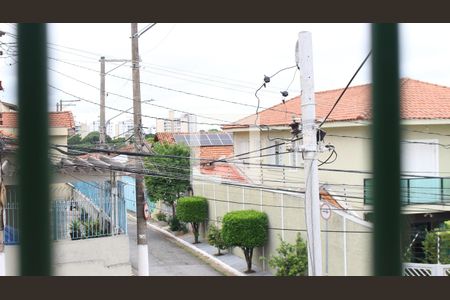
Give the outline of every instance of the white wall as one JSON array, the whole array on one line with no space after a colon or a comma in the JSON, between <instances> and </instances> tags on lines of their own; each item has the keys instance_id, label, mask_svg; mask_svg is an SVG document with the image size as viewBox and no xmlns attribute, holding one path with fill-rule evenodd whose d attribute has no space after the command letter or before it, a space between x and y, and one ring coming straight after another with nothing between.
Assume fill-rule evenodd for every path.
<instances>
[{"instance_id":1,"label":"white wall","mask_svg":"<svg viewBox=\"0 0 450 300\"><path fill-rule=\"evenodd\" d=\"M58 241L53 243L53 274L59 276L132 276L131 265L129 259L129 240L127 235L107 237L71 241L73 240ZM5 246L6 268L6 276L16 276L20 274L19 263L19 246Z\"/></svg>"}]
</instances>

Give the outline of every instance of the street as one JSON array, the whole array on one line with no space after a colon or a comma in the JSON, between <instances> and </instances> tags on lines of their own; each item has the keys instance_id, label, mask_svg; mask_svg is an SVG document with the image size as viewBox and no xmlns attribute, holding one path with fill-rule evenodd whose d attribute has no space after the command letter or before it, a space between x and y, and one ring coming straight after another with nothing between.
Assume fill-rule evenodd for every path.
<instances>
[{"instance_id":1,"label":"street","mask_svg":"<svg viewBox=\"0 0 450 300\"><path fill-rule=\"evenodd\" d=\"M147 232L148 247L149 251L148 255L149 265L149 276L219 276L223 275L189 252L181 248L169 238L162 234L149 228ZM137 267L138 263L137 258L136 231L136 222L134 219L128 218L128 233L130 244L130 258L134 274L137 274Z\"/></svg>"}]
</instances>

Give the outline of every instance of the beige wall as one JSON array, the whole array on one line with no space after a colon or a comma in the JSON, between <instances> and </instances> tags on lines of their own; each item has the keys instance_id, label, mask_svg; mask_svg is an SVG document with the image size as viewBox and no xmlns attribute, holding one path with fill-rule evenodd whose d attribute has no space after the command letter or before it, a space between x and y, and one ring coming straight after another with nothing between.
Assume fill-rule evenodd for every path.
<instances>
[{"instance_id":1,"label":"beige wall","mask_svg":"<svg viewBox=\"0 0 450 300\"><path fill-rule=\"evenodd\" d=\"M324 128L327 133L325 144L329 143L335 146L338 157L336 161L331 164L324 165L320 168L371 171L371 147L370 130L368 126L353 126ZM345 204L355 209L363 209L363 184L365 178L370 178L371 174L361 174L326 171L319 171L320 184L330 184L326 187L340 200ZM266 186L293 188L300 188L304 186L304 170L300 169L248 166L238 164L239 168L245 173L252 183L262 183ZM435 124L433 125L404 125L402 140L437 139L439 143L450 146L450 125ZM240 145L247 139L250 151L277 143L283 142L281 141L270 142L269 138L279 137L290 138L289 130L280 131L273 131L269 134L265 131L259 134L259 130L250 133L246 132L234 132L235 154L242 153ZM450 176L450 150L439 146L439 171L441 177ZM261 162L270 164L274 164L274 156L250 159L247 161L257 164ZM292 153L282 155L282 165L293 165ZM319 155L319 159L323 161L329 156L328 151ZM303 166L301 152L297 157L297 166ZM442 134L446 136L414 132L415 131L432 132ZM274 148L266 150L261 154L274 153ZM247 155L250 156L258 156L258 152ZM282 152L286 151L282 145ZM356 213L361 217L362 213ZM352 137L363 137L361 138L350 138Z\"/></svg>"},{"instance_id":2,"label":"beige wall","mask_svg":"<svg viewBox=\"0 0 450 300\"><path fill-rule=\"evenodd\" d=\"M89 239L72 241L71 240L59 241L53 243L53 274L61 276L128 276L132 275L131 266L129 259L129 245L128 236L124 235L122 236L106 237ZM19 266L19 246L5 246L6 268L6 276L13 276L19 275L20 271Z\"/></svg>"},{"instance_id":3,"label":"beige wall","mask_svg":"<svg viewBox=\"0 0 450 300\"><path fill-rule=\"evenodd\" d=\"M280 244L280 237L290 243L294 243L298 232L306 239L305 228L304 201L302 196L245 187L232 186L218 183L200 182L194 182L194 194L208 197L210 225L216 221L217 225L221 226L220 222L225 214L230 211L246 209L253 209L267 213L270 227L268 240L265 246L254 250L253 263L262 269L274 272L266 263L260 260L260 256L269 257L276 254L276 249ZM327 275L371 275L371 261L372 255L371 248L371 234L366 232L371 230L369 224L345 213L333 211L327 225L323 219L321 226L322 230L339 231L348 231L353 232L344 234L340 232L322 232L323 273ZM242 251L238 248L234 248L232 253L243 257ZM327 252L328 254L328 268L327 265ZM324 273L328 269L328 273Z\"/></svg>"}]
</instances>

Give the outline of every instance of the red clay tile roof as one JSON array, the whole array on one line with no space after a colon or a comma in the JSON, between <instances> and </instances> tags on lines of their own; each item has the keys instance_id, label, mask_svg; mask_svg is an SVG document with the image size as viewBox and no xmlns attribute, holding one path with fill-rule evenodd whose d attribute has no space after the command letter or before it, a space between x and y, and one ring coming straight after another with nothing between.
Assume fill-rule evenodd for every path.
<instances>
[{"instance_id":1,"label":"red clay tile roof","mask_svg":"<svg viewBox=\"0 0 450 300\"><path fill-rule=\"evenodd\" d=\"M450 87L443 86L407 78L400 80L401 108L401 115L403 119L450 119ZM371 119L371 84L349 87L346 92L330 116L327 121L343 121L366 120ZM284 104L279 104L274 106L259 113L259 124L272 125L285 125L292 122L292 115L301 116L300 108L301 100L299 96L288 101ZM323 120L332 107L343 90L342 89L324 91L315 93L316 105L316 115L318 120ZM247 127L254 124L256 115L252 115L228 125L223 126L224 129Z\"/></svg>"},{"instance_id":2,"label":"red clay tile roof","mask_svg":"<svg viewBox=\"0 0 450 300\"><path fill-rule=\"evenodd\" d=\"M75 124L72 112L68 111L64 111L62 112L50 112L48 116L49 118L49 127L70 128L74 128ZM18 112L4 112L0 114L0 127L17 128L18 124Z\"/></svg>"},{"instance_id":3,"label":"red clay tile roof","mask_svg":"<svg viewBox=\"0 0 450 300\"><path fill-rule=\"evenodd\" d=\"M173 133L169 132L159 132L155 134L154 142L165 142L170 144L175 143L175 139L174 138Z\"/></svg>"},{"instance_id":4,"label":"red clay tile roof","mask_svg":"<svg viewBox=\"0 0 450 300\"><path fill-rule=\"evenodd\" d=\"M200 158L209 159L213 159L211 160L218 159L224 157L232 156L233 154L233 146L231 145L229 146L208 146L200 147Z\"/></svg>"},{"instance_id":5,"label":"red clay tile roof","mask_svg":"<svg viewBox=\"0 0 450 300\"><path fill-rule=\"evenodd\" d=\"M75 128L75 124L73 115L71 111L63 111L61 112L50 112L49 115L49 123L50 127Z\"/></svg>"},{"instance_id":6,"label":"red clay tile roof","mask_svg":"<svg viewBox=\"0 0 450 300\"><path fill-rule=\"evenodd\" d=\"M200 171L202 174L214 176L218 176L224 179L230 180L232 181L247 182L247 181L237 168L229 164L223 163L215 163L211 166L205 165L200 166Z\"/></svg>"},{"instance_id":7,"label":"red clay tile roof","mask_svg":"<svg viewBox=\"0 0 450 300\"><path fill-rule=\"evenodd\" d=\"M321 200L326 202L337 208L341 209L345 209L331 196L329 192L324 189L320 189L319 193L320 195Z\"/></svg>"}]
</instances>

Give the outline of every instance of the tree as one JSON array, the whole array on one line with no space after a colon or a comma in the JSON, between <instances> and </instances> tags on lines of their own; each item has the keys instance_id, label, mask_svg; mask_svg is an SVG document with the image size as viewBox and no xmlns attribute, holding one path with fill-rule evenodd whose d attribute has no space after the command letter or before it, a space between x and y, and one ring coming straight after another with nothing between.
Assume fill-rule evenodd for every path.
<instances>
[{"instance_id":1,"label":"tree","mask_svg":"<svg viewBox=\"0 0 450 300\"><path fill-rule=\"evenodd\" d=\"M80 134L76 134L69 137L67 141L68 145L74 145L81 144L82 139Z\"/></svg>"},{"instance_id":2,"label":"tree","mask_svg":"<svg viewBox=\"0 0 450 300\"><path fill-rule=\"evenodd\" d=\"M306 244L298 233L295 244L290 244L284 241L280 237L281 243L277 250L278 256L271 256L268 262L270 267L278 269L277 270L276 276L306 276L308 273L308 260Z\"/></svg>"},{"instance_id":3,"label":"tree","mask_svg":"<svg viewBox=\"0 0 450 300\"><path fill-rule=\"evenodd\" d=\"M212 223L209 227L207 235L207 239L209 244L216 247L218 249L218 253L215 255L222 255L220 251L228 248L228 246L223 239L221 229L220 229L213 224Z\"/></svg>"},{"instance_id":4,"label":"tree","mask_svg":"<svg viewBox=\"0 0 450 300\"><path fill-rule=\"evenodd\" d=\"M199 231L199 224L207 220L208 216L208 203L206 198L197 196L192 196L190 197L183 197L178 200L176 209L178 218L182 221L187 223L191 223L195 239L194 245L195 244L199 243L198 239Z\"/></svg>"},{"instance_id":5,"label":"tree","mask_svg":"<svg viewBox=\"0 0 450 300\"><path fill-rule=\"evenodd\" d=\"M82 139L81 143L84 144L98 144L100 139L100 134L98 131L94 131L92 132L91 132ZM111 141L111 137L107 135L106 136L105 141L106 143L110 143Z\"/></svg>"},{"instance_id":6,"label":"tree","mask_svg":"<svg viewBox=\"0 0 450 300\"><path fill-rule=\"evenodd\" d=\"M151 200L155 202L160 200L172 207L172 215L175 216L176 214L175 208L177 199L185 194L190 186L190 148L183 144L155 143L152 149L156 156L151 156L145 159L145 167L151 172L158 174L155 176L146 176L145 179L146 190Z\"/></svg>"},{"instance_id":7,"label":"tree","mask_svg":"<svg viewBox=\"0 0 450 300\"><path fill-rule=\"evenodd\" d=\"M236 211L230 212L224 215L222 232L223 238L226 244L239 247L243 250L247 264L247 268L246 273L250 273L253 272L251 268L252 265L253 249L264 245L267 240L268 234L268 219L265 213L252 210L242 210L240 211Z\"/></svg>"},{"instance_id":8,"label":"tree","mask_svg":"<svg viewBox=\"0 0 450 300\"><path fill-rule=\"evenodd\" d=\"M435 230L427 232L424 240L422 243L425 255L425 263L430 263L434 264L438 263L445 264L450 264L450 224L444 223L440 228L436 228ZM439 263L438 260L438 245L439 244ZM439 238L439 243L438 242L438 236Z\"/></svg>"}]
</instances>

